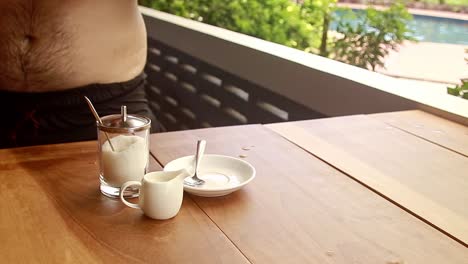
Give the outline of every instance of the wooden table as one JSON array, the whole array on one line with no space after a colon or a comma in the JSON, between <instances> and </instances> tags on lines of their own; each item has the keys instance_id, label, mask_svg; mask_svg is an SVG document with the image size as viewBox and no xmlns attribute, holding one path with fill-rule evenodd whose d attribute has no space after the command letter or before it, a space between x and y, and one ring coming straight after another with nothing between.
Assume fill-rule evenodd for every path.
<instances>
[{"instance_id":1,"label":"wooden table","mask_svg":"<svg viewBox=\"0 0 468 264\"><path fill-rule=\"evenodd\" d=\"M160 263L462 263L468 263L466 241L468 190L467 128L421 112L404 112L364 116L357 116L270 125L253 125L153 134L151 138L152 170L158 170L172 159L194 153L196 139L203 138L208 140L207 152L243 157L257 169L257 178L239 191L225 197L207 198L185 195L182 209L175 218L165 221L152 220L114 200L102 196L98 190L96 142L89 142L0 150L0 242L1 262L48 263L78 262L131 263L145 262ZM412 120L417 122L418 126L412 126ZM422 127L438 132L425 131Z\"/></svg>"}]
</instances>

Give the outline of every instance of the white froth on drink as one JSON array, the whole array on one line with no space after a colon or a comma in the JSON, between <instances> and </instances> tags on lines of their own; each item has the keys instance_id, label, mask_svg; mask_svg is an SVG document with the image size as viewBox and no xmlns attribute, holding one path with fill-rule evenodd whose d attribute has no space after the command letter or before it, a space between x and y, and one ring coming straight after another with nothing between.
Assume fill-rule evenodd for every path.
<instances>
[{"instance_id":1,"label":"white froth on drink","mask_svg":"<svg viewBox=\"0 0 468 264\"><path fill-rule=\"evenodd\" d=\"M115 187L119 187L124 183L128 181L140 181L144 175L149 153L147 144L144 138L136 136L129 136L121 135L112 138L111 141L115 151L112 150L107 140L102 146L102 157L103 175L107 184Z\"/></svg>"}]
</instances>

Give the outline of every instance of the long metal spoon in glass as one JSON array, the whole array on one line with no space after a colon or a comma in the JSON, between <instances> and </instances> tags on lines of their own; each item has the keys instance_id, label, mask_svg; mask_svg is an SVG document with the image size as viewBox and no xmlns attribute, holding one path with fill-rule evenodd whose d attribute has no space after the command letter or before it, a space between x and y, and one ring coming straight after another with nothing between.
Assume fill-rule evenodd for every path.
<instances>
[{"instance_id":1,"label":"long metal spoon in glass","mask_svg":"<svg viewBox=\"0 0 468 264\"><path fill-rule=\"evenodd\" d=\"M96 120L101 126L103 123L101 119L98 114L89 98L88 99L85 95L84 97L86 101L87 101L88 105ZM109 137L107 133L105 132L104 132L108 141L112 151L115 152L115 150Z\"/></svg>"},{"instance_id":2,"label":"long metal spoon in glass","mask_svg":"<svg viewBox=\"0 0 468 264\"><path fill-rule=\"evenodd\" d=\"M199 186L205 183L205 181L197 177L198 172L198 168L199 164L204 152L206 144L206 140L199 140L197 143L197 149L195 157L195 171L193 176L185 179L184 183L191 186Z\"/></svg>"}]
</instances>

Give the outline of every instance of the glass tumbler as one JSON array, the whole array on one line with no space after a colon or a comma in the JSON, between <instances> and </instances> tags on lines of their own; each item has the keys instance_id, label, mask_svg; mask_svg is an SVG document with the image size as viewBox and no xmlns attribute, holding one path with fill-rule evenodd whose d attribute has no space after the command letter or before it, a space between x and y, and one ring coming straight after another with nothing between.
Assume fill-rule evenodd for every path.
<instances>
[{"instance_id":1,"label":"glass tumbler","mask_svg":"<svg viewBox=\"0 0 468 264\"><path fill-rule=\"evenodd\" d=\"M97 124L100 168L100 189L103 194L109 197L118 198L122 184L128 181L140 181L148 170L149 156L149 141L151 122L149 118L138 115L127 115L125 106L123 106L121 115L116 114L102 117L102 124ZM126 188L124 196L128 198L137 197L139 193L138 189Z\"/></svg>"}]
</instances>

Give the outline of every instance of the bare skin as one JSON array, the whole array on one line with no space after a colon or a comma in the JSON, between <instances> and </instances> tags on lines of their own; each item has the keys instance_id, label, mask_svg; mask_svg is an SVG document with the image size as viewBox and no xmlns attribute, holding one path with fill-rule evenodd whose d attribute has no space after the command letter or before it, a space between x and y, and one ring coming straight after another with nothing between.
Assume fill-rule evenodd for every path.
<instances>
[{"instance_id":1,"label":"bare skin","mask_svg":"<svg viewBox=\"0 0 468 264\"><path fill-rule=\"evenodd\" d=\"M0 0L0 90L24 92L39 92L64 90L94 83L110 83L130 80L142 72L146 59L146 33L143 20L138 8L136 0Z\"/></svg>"}]
</instances>

